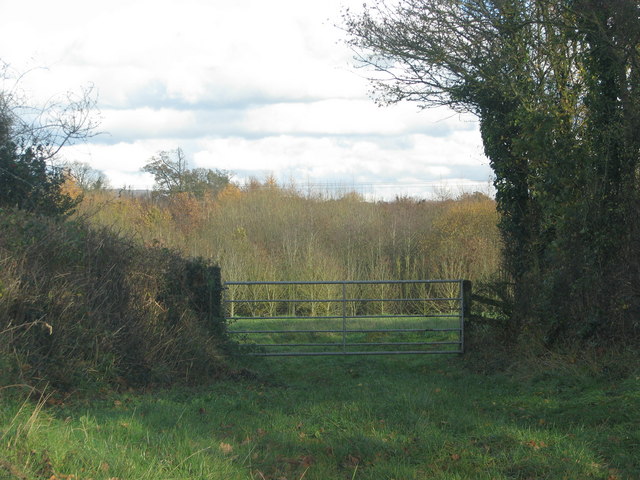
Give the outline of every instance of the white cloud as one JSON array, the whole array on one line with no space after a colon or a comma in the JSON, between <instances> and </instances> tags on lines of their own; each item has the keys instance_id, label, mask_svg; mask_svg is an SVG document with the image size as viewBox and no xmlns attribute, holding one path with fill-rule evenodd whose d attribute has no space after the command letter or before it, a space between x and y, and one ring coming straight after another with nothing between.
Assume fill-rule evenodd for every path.
<instances>
[{"instance_id":1,"label":"white cloud","mask_svg":"<svg viewBox=\"0 0 640 480\"><path fill-rule=\"evenodd\" d=\"M32 97L45 100L51 96L92 82L97 87L106 135L94 139L89 144L65 149L66 157L86 161L108 174L115 185L147 186L152 180L138 171L155 152L182 146L195 165L237 171L239 176L273 173L282 180L329 181L338 180L395 184L437 182L455 178L456 183L484 181L490 174L481 150L476 123L443 109L419 111L410 103L381 109L365 97L369 84L349 68L351 53L339 40L343 34L333 23L338 23L342 6L360 7L363 0L326 0L309 2L297 0L114 0L104 3L59 0L55 2L0 0L3 14L0 20L0 59L11 62L18 71L44 65L23 78L23 86Z\"/></svg>"},{"instance_id":2,"label":"white cloud","mask_svg":"<svg viewBox=\"0 0 640 480\"><path fill-rule=\"evenodd\" d=\"M315 134L350 135L400 135L412 131L431 131L433 136L439 136L454 129L473 128L473 124L465 125L451 120L451 112L441 109L417 113L415 105L402 104L381 109L368 100L329 99L315 102L299 103L277 103L253 109L247 113L246 128L251 131L261 132Z\"/></svg>"},{"instance_id":3,"label":"white cloud","mask_svg":"<svg viewBox=\"0 0 640 480\"><path fill-rule=\"evenodd\" d=\"M291 177L300 179L315 178L321 181L361 178L365 178L369 181L385 181L407 177L408 173L420 183L440 181L454 171L469 171L469 181L484 182L489 175L468 168L476 166L481 159L476 145L478 134L477 130L471 130L448 137L429 137L419 134L408 136L406 140L411 148L399 148L378 143L375 139L291 136L273 136L255 140L238 138L209 139L200 143L200 150L194 155L195 165L203 167L225 169L255 175L280 172L280 179Z\"/></svg>"},{"instance_id":4,"label":"white cloud","mask_svg":"<svg viewBox=\"0 0 640 480\"><path fill-rule=\"evenodd\" d=\"M160 138L188 136L190 130L197 126L195 115L192 111L178 111L170 109L153 109L146 107L130 110L111 110L102 112L104 120L101 126L112 136L116 138L125 138L134 132L138 138Z\"/></svg>"}]
</instances>

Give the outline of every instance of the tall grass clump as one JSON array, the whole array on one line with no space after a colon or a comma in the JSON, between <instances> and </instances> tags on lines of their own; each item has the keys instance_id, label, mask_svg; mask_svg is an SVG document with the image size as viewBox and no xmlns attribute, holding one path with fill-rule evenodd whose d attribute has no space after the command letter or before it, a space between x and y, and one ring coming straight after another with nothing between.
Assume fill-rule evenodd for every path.
<instances>
[{"instance_id":1,"label":"tall grass clump","mask_svg":"<svg viewBox=\"0 0 640 480\"><path fill-rule=\"evenodd\" d=\"M186 259L170 248L142 246L128 238L114 234L104 227L89 227L83 220L61 221L20 211L0 210L0 368L0 381L5 384L18 382L36 386L44 383L63 390L95 389L104 386L132 386L204 381L223 372L226 331L224 320L220 318L220 291L219 269L203 259Z\"/></svg>"}]
</instances>

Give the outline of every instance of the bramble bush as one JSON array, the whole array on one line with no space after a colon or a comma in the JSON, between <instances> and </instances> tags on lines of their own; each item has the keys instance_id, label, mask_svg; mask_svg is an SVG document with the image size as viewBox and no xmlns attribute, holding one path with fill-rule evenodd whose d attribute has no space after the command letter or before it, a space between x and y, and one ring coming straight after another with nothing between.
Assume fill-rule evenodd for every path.
<instances>
[{"instance_id":1,"label":"bramble bush","mask_svg":"<svg viewBox=\"0 0 640 480\"><path fill-rule=\"evenodd\" d=\"M225 372L226 327L220 313L220 270L205 260L184 258L174 250L161 247L143 247L130 239L113 234L106 228L90 227L82 220L65 221L14 210L0 210L0 362L5 376L0 381L35 385L48 383L57 389L76 390L120 385L135 386L181 382L190 383L206 381Z\"/></svg>"}]
</instances>

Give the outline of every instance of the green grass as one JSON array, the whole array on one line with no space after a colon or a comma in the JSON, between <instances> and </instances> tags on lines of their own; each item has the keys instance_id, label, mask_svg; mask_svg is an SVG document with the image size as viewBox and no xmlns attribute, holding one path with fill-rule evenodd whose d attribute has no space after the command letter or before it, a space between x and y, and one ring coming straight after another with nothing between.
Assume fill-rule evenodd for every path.
<instances>
[{"instance_id":1,"label":"green grass","mask_svg":"<svg viewBox=\"0 0 640 480\"><path fill-rule=\"evenodd\" d=\"M343 351L343 341L347 352L398 351L457 351L460 347L459 319L455 314L448 317L431 318L423 317L367 317L347 318L344 327L345 332L343 337L343 320L339 318L306 318L246 319L230 320L230 332L240 332L234 336L245 346L259 345L258 353L296 353L322 352L337 353Z\"/></svg>"},{"instance_id":2,"label":"green grass","mask_svg":"<svg viewBox=\"0 0 640 480\"><path fill-rule=\"evenodd\" d=\"M404 357L256 358L245 360L253 375L242 373L205 388L107 395L98 400L23 404L3 390L0 406L0 479L114 479L376 479L601 479L616 480L640 478L640 378L636 376L587 375L576 368L534 372L524 380L504 375L478 375L464 369L460 357L408 356Z\"/></svg>"}]
</instances>

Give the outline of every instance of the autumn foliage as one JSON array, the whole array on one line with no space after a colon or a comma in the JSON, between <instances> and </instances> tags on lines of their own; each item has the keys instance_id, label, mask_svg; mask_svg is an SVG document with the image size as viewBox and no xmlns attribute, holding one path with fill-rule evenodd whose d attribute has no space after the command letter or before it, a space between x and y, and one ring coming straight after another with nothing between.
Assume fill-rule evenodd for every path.
<instances>
[{"instance_id":1,"label":"autumn foliage","mask_svg":"<svg viewBox=\"0 0 640 480\"><path fill-rule=\"evenodd\" d=\"M207 257L220 265L225 280L338 280L460 278L482 281L489 279L499 269L501 244L496 225L498 218L494 201L482 193L463 195L455 200L448 199L427 201L401 197L389 202L368 202L355 193L338 197L305 195L291 186L279 186L272 179L263 183L255 180L245 188L230 184L217 195L198 199L184 192L168 199L99 193L87 196L79 209L95 223L108 226L139 239L145 244L175 248L187 255Z\"/></svg>"},{"instance_id":2,"label":"autumn foliage","mask_svg":"<svg viewBox=\"0 0 640 480\"><path fill-rule=\"evenodd\" d=\"M216 196L195 197L184 192L164 199L154 196L140 197L102 193L88 194L79 209L96 224L107 225L148 245L158 245L173 248L188 256L202 256L221 266L223 279L229 281L279 281L461 279L469 279L479 284L492 281L499 270L501 243L497 228L498 216L493 199L481 193L463 195L456 199L420 200L405 197L383 202L367 201L353 191L341 196L304 194L293 185L281 186L271 177L263 181L253 180L243 187L229 184ZM272 290L264 293L274 298L287 292Z\"/></svg>"}]
</instances>

